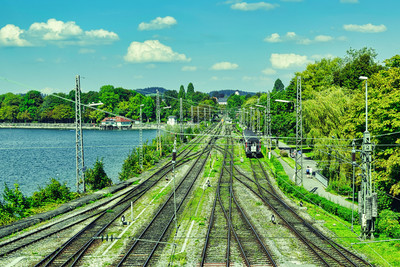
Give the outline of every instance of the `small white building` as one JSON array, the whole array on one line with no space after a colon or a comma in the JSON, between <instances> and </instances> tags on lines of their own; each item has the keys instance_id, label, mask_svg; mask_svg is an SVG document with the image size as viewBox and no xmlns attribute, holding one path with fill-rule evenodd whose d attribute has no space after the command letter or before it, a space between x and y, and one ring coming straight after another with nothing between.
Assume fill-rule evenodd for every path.
<instances>
[{"instance_id":1,"label":"small white building","mask_svg":"<svg viewBox=\"0 0 400 267\"><path fill-rule=\"evenodd\" d=\"M172 125L172 126L177 124L177 120L176 116L169 116L168 119L167 123L168 125Z\"/></svg>"}]
</instances>

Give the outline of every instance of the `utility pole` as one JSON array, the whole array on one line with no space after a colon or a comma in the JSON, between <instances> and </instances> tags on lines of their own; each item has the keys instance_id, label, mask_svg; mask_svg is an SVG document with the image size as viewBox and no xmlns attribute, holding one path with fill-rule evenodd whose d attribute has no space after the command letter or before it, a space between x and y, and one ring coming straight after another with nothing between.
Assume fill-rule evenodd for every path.
<instances>
[{"instance_id":1,"label":"utility pole","mask_svg":"<svg viewBox=\"0 0 400 267\"><path fill-rule=\"evenodd\" d=\"M182 104L183 104L182 100L183 101L181 97L180 99L180 139L182 143L183 141L183 109Z\"/></svg>"},{"instance_id":2,"label":"utility pole","mask_svg":"<svg viewBox=\"0 0 400 267\"><path fill-rule=\"evenodd\" d=\"M177 151L176 146L176 137L175 135L174 146L172 156L173 174L173 190L174 208L174 217L176 232L175 236L176 235L178 230L177 220L176 207L176 197L175 193L176 189L175 184L175 177L176 179L175 171L176 155Z\"/></svg>"},{"instance_id":3,"label":"utility pole","mask_svg":"<svg viewBox=\"0 0 400 267\"><path fill-rule=\"evenodd\" d=\"M200 123L200 119L199 110L199 106L197 106L197 123Z\"/></svg>"},{"instance_id":4,"label":"utility pole","mask_svg":"<svg viewBox=\"0 0 400 267\"><path fill-rule=\"evenodd\" d=\"M192 125L194 123L193 110L193 104L191 107L191 119Z\"/></svg>"},{"instance_id":5,"label":"utility pole","mask_svg":"<svg viewBox=\"0 0 400 267\"><path fill-rule=\"evenodd\" d=\"M141 170L143 170L143 141L142 124L142 106L144 106L144 104L141 104L140 107L140 116L139 129L139 133L140 149L139 162Z\"/></svg>"},{"instance_id":6,"label":"utility pole","mask_svg":"<svg viewBox=\"0 0 400 267\"><path fill-rule=\"evenodd\" d=\"M211 107L209 107L209 121L211 124Z\"/></svg>"},{"instance_id":7,"label":"utility pole","mask_svg":"<svg viewBox=\"0 0 400 267\"><path fill-rule=\"evenodd\" d=\"M266 123L267 127L267 133L266 131L267 139L267 143L268 155L269 159L271 158L272 148L272 143L271 136L272 138L271 129L271 123L272 119L271 114L270 97L270 93L268 91L267 96L267 107L266 111L267 117Z\"/></svg>"},{"instance_id":8,"label":"utility pole","mask_svg":"<svg viewBox=\"0 0 400 267\"><path fill-rule=\"evenodd\" d=\"M295 165L295 184L298 185L302 185L303 183L303 172L302 165L303 167L302 146L302 141L303 137L302 132L302 107L301 86L301 76L297 76L297 91L296 98L297 96L296 103L296 144Z\"/></svg>"},{"instance_id":9,"label":"utility pole","mask_svg":"<svg viewBox=\"0 0 400 267\"><path fill-rule=\"evenodd\" d=\"M76 75L76 79L75 100L75 115L76 137L76 184L77 192L80 193L80 184L82 184L82 192L85 192L85 178L84 173L85 169L84 162L83 137L82 128L81 98L80 97L81 93L80 84L80 75Z\"/></svg>"},{"instance_id":10,"label":"utility pole","mask_svg":"<svg viewBox=\"0 0 400 267\"><path fill-rule=\"evenodd\" d=\"M365 81L365 110L366 114L365 121L365 131L363 135L363 141L361 154L362 166L361 164L362 173L362 177L361 189L359 192L359 217L361 220L361 230L363 239L368 238L374 239L374 234L375 229L375 221L377 217L377 193L373 192L371 171L373 146L368 128L368 96L367 77L361 76L360 79Z\"/></svg>"},{"instance_id":11,"label":"utility pole","mask_svg":"<svg viewBox=\"0 0 400 267\"><path fill-rule=\"evenodd\" d=\"M159 92L157 89L156 106L157 124L157 149L160 153L160 158L162 155L162 149L161 138L161 134L160 115L161 111L160 104L159 96Z\"/></svg>"},{"instance_id":12,"label":"utility pole","mask_svg":"<svg viewBox=\"0 0 400 267\"><path fill-rule=\"evenodd\" d=\"M204 106L204 114L203 119L206 124L206 109Z\"/></svg>"}]
</instances>

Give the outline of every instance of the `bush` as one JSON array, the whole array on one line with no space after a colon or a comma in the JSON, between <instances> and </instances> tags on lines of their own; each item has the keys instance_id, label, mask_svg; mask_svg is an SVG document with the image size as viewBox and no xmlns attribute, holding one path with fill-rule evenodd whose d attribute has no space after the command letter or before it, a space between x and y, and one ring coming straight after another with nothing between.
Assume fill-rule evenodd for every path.
<instances>
[{"instance_id":1,"label":"bush","mask_svg":"<svg viewBox=\"0 0 400 267\"><path fill-rule=\"evenodd\" d=\"M107 175L104 170L104 165L102 160L97 159L93 168L94 169L88 169L85 173L85 182L88 187L93 190L97 190L112 185L112 181Z\"/></svg>"},{"instance_id":2,"label":"bush","mask_svg":"<svg viewBox=\"0 0 400 267\"><path fill-rule=\"evenodd\" d=\"M314 204L319 206L323 209L332 214L336 215L349 222L351 222L352 217L351 214L352 214L351 209L341 206L326 199L315 194L310 193L305 189L303 187L297 186L290 180L279 161L276 157L272 157L271 162L275 170L275 175L279 188L288 195L295 197L300 200ZM354 211L354 221L358 221L358 213Z\"/></svg>"},{"instance_id":3,"label":"bush","mask_svg":"<svg viewBox=\"0 0 400 267\"><path fill-rule=\"evenodd\" d=\"M49 203L63 203L72 200L74 197L74 195L66 185L66 183L62 184L57 180L51 177L51 182L44 188L39 187L39 191L33 193L32 197L29 198L30 202L33 207L39 207Z\"/></svg>"},{"instance_id":4,"label":"bush","mask_svg":"<svg viewBox=\"0 0 400 267\"><path fill-rule=\"evenodd\" d=\"M379 216L376 225L376 232L385 234L390 237L395 238L400 238L400 226L399 221L400 217L400 213L397 213L387 209L386 210L382 210L379 214Z\"/></svg>"},{"instance_id":5,"label":"bush","mask_svg":"<svg viewBox=\"0 0 400 267\"><path fill-rule=\"evenodd\" d=\"M30 208L30 204L28 200L22 193L19 189L19 185L18 184L14 184L15 189L10 189L7 185L5 182L5 187L3 195L3 197L6 203L3 208L8 211L12 216L21 217L19 218L26 217L28 214L27 210Z\"/></svg>"},{"instance_id":6,"label":"bush","mask_svg":"<svg viewBox=\"0 0 400 267\"><path fill-rule=\"evenodd\" d=\"M285 150L280 150L280 156L283 157L288 157L288 152Z\"/></svg>"}]
</instances>

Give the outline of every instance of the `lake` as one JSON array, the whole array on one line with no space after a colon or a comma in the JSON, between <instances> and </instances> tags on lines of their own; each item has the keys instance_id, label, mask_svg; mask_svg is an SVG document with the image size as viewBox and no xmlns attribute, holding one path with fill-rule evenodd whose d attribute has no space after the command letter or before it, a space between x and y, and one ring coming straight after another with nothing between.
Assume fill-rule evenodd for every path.
<instances>
[{"instance_id":1,"label":"lake","mask_svg":"<svg viewBox=\"0 0 400 267\"><path fill-rule=\"evenodd\" d=\"M65 181L72 191L76 191L76 165L75 130L67 130L28 129L0 129L0 190L1 200L5 181L10 188L14 188L13 184L18 183L22 192L26 196L31 196L34 191L38 191L38 186L43 187L50 182L50 178L55 178L64 184ZM104 167L106 173L112 179L114 183L119 181L118 176L122 169L123 162L134 148L139 145L139 130L117 131L83 130L84 159L86 167L92 168L97 158L103 159ZM143 130L143 141L150 141L156 137L156 130Z\"/></svg>"}]
</instances>

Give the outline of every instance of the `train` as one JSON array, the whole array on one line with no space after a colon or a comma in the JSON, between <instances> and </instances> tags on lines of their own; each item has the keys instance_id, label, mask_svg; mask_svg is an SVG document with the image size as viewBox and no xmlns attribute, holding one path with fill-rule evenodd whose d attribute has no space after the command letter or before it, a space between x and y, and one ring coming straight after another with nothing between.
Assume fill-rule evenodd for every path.
<instances>
[{"instance_id":1,"label":"train","mask_svg":"<svg viewBox=\"0 0 400 267\"><path fill-rule=\"evenodd\" d=\"M246 129L247 130L243 130L243 137L245 152L247 157L262 157L261 146L261 141L253 131Z\"/></svg>"}]
</instances>

